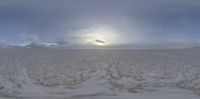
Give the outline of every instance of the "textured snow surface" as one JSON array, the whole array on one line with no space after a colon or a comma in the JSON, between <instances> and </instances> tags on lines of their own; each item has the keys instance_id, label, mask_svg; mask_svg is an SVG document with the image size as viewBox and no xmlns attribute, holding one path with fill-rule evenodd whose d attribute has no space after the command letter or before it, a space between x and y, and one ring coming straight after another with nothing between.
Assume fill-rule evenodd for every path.
<instances>
[{"instance_id":1,"label":"textured snow surface","mask_svg":"<svg viewBox=\"0 0 200 99\"><path fill-rule=\"evenodd\" d=\"M134 99L167 99L171 98L186 99L190 98L193 99L199 99L200 89L200 49L170 49L134 50L86 50L70 49L66 50L62 49L0 49L0 99L21 98L30 99L34 98L41 99L91 99L100 99L132 99L134 96Z\"/></svg>"}]
</instances>

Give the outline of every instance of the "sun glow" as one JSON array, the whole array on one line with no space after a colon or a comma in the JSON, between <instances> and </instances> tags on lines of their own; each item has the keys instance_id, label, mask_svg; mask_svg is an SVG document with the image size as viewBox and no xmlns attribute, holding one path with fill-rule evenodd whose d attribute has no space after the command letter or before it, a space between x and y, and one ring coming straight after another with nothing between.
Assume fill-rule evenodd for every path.
<instances>
[{"instance_id":1,"label":"sun glow","mask_svg":"<svg viewBox=\"0 0 200 99\"><path fill-rule=\"evenodd\" d=\"M107 29L95 29L85 34L85 39L84 39L86 43L87 43L98 46L108 46L113 45L117 43L117 40L118 38L116 33L113 33L115 32Z\"/></svg>"},{"instance_id":2,"label":"sun glow","mask_svg":"<svg viewBox=\"0 0 200 99\"><path fill-rule=\"evenodd\" d=\"M87 45L89 46L93 45L101 47L105 46L109 46L116 45L120 44L121 36L118 35L116 31L109 29L105 28L107 29L103 28L89 28L91 29L86 29L79 31L75 34L75 38L79 41L76 42L79 43L83 45Z\"/></svg>"},{"instance_id":3,"label":"sun glow","mask_svg":"<svg viewBox=\"0 0 200 99\"><path fill-rule=\"evenodd\" d=\"M99 46L105 46L110 44L109 39L110 38L106 38L104 33L100 33L102 32L98 33L92 33L86 34L86 37L85 42L91 43L91 44Z\"/></svg>"}]
</instances>

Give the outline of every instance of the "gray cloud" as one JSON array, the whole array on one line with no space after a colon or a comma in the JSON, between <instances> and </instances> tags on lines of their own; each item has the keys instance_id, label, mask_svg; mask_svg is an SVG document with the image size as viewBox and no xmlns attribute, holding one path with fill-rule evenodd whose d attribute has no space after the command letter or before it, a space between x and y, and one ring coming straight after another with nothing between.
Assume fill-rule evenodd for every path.
<instances>
[{"instance_id":1,"label":"gray cloud","mask_svg":"<svg viewBox=\"0 0 200 99\"><path fill-rule=\"evenodd\" d=\"M115 30L117 34L119 34L123 36L122 40L126 40L128 42L126 44L130 46L134 46L134 44L148 44L164 43L162 44L171 43L195 43L199 42L198 38L200 37L200 30L198 27L200 24L200 1L198 0L134 0L36 0L0 0L0 26L8 27L4 31L0 31L0 34L5 35L16 35L12 33L16 32L15 31L20 32L27 31L33 36L32 39L26 41L54 42L59 38L65 38L64 41L69 42L73 44L77 43L77 38L74 39L74 36L70 36L77 33L77 31L81 31L86 29L107 27ZM6 34L4 34L6 31L11 30L11 26L18 27L15 30ZM38 38L43 38L39 41ZM35 38L33 35L37 35Z\"/></svg>"},{"instance_id":2,"label":"gray cloud","mask_svg":"<svg viewBox=\"0 0 200 99\"><path fill-rule=\"evenodd\" d=\"M38 36L34 34L24 33L22 33L18 35L22 40L23 38L25 42L26 41L28 43L32 43L32 42L36 43L40 42L40 40Z\"/></svg>"}]
</instances>

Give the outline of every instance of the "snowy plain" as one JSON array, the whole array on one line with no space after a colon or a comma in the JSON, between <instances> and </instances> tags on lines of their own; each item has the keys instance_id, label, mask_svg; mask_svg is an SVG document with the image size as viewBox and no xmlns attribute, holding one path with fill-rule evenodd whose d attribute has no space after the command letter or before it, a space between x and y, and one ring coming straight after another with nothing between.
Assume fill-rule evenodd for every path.
<instances>
[{"instance_id":1,"label":"snowy plain","mask_svg":"<svg viewBox=\"0 0 200 99\"><path fill-rule=\"evenodd\" d=\"M170 99L168 98L177 99L200 99L200 49L196 48L192 49L130 49L66 49L34 49L12 48L0 49L0 99L66 99Z\"/></svg>"}]
</instances>

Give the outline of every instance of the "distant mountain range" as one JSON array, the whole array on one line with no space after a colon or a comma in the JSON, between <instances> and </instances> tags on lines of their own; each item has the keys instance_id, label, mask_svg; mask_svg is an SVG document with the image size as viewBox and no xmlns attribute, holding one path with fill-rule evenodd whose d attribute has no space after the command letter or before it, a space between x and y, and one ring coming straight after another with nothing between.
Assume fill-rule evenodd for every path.
<instances>
[{"instance_id":1,"label":"distant mountain range","mask_svg":"<svg viewBox=\"0 0 200 99\"><path fill-rule=\"evenodd\" d=\"M5 48L9 47L9 45L4 43L0 43L0 48Z\"/></svg>"},{"instance_id":2,"label":"distant mountain range","mask_svg":"<svg viewBox=\"0 0 200 99\"><path fill-rule=\"evenodd\" d=\"M48 46L44 44L36 43L32 43L34 42L31 43L26 45L23 47L30 48L47 48Z\"/></svg>"},{"instance_id":3,"label":"distant mountain range","mask_svg":"<svg viewBox=\"0 0 200 99\"><path fill-rule=\"evenodd\" d=\"M20 47L31 48L58 48L67 47L68 46L66 41L58 40L60 41L58 41L51 43L42 43L32 42L23 46Z\"/></svg>"},{"instance_id":4,"label":"distant mountain range","mask_svg":"<svg viewBox=\"0 0 200 99\"><path fill-rule=\"evenodd\" d=\"M112 48L127 49L127 48L130 49L136 49L140 48L145 49L149 49L156 48L154 49L167 48L200 48L200 44L174 44L174 45L172 44L168 45L169 44L148 45L138 45L132 46L132 47L128 45L114 46L101 47L91 46L93 45L89 46L88 44L88 46L71 44L71 46L68 42L60 40L52 43L47 43L31 42L30 43L23 45L11 45L4 43L0 43L0 48L22 48L37 49L54 48L79 48L77 49L86 48L98 48L96 49L105 48Z\"/></svg>"}]
</instances>

